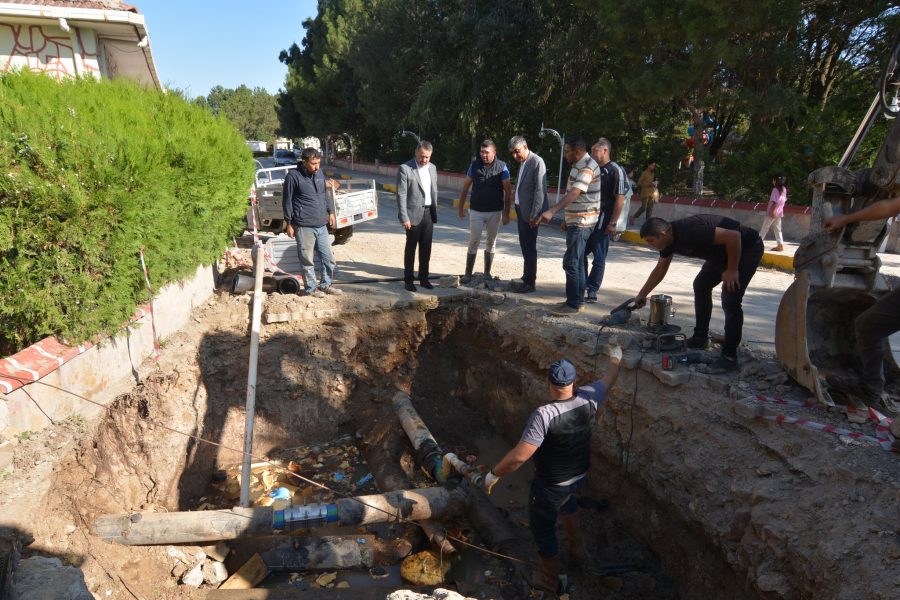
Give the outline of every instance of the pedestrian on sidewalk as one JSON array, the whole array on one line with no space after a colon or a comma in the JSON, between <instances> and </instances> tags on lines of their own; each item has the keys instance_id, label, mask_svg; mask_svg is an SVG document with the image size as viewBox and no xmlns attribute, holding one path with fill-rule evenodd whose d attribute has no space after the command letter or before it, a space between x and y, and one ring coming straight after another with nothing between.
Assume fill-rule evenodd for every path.
<instances>
[{"instance_id":1,"label":"pedestrian on sidewalk","mask_svg":"<svg viewBox=\"0 0 900 600\"><path fill-rule=\"evenodd\" d=\"M657 165L656 161L652 159L648 161L645 169L638 178L637 185L641 199L641 206L630 219L633 223L641 214L645 214L645 220L652 218L652 213L654 206L659 200L658 182L655 172Z\"/></svg>"},{"instance_id":2,"label":"pedestrian on sidewalk","mask_svg":"<svg viewBox=\"0 0 900 600\"><path fill-rule=\"evenodd\" d=\"M586 244L585 269L587 269L587 254L592 254L593 261L588 274L586 286L586 303L597 303L597 294L603 280L610 239L616 234L618 221L625 204L626 182L627 177L621 167L610 159L611 144L607 138L601 138L591 147L591 157L599 164L601 181L600 192L601 217Z\"/></svg>"},{"instance_id":3,"label":"pedestrian on sidewalk","mask_svg":"<svg viewBox=\"0 0 900 600\"><path fill-rule=\"evenodd\" d=\"M328 228L335 226L335 211L333 198L328 195L326 187L338 188L339 184L333 180L326 181L324 174L320 169L321 153L315 148L309 147L302 150L297 168L288 172L283 182L283 214L287 227L287 235L296 240L297 250L301 265L301 274L307 294L316 297L323 297L327 294L342 294L341 290L333 287L332 280L336 264L331 251L331 241ZM318 256L321 266L321 280L317 283L314 262Z\"/></svg>"},{"instance_id":4,"label":"pedestrian on sidewalk","mask_svg":"<svg viewBox=\"0 0 900 600\"><path fill-rule=\"evenodd\" d=\"M861 363L864 400L867 405L886 411L893 415L898 414L899 407L885 392L885 353L890 351L889 336L900 330L900 288L896 288L880 298L870 307L859 315L854 322L857 350ZM850 224L862 221L885 220L900 214L900 196L880 201L851 214L834 216L824 221L823 228L830 232L836 232ZM900 440L900 418L895 418L891 427L892 434Z\"/></svg>"},{"instance_id":5,"label":"pedestrian on sidewalk","mask_svg":"<svg viewBox=\"0 0 900 600\"><path fill-rule=\"evenodd\" d=\"M529 496L529 527L538 547L539 567L533 581L534 588L547 592L546 598L556 598L559 591L560 553L556 530L557 518L562 521L566 535L569 560L577 565L584 561L584 549L579 520L577 496L586 486L590 460L593 424L599 420L601 406L618 378L623 349L615 345L610 351L610 365L602 378L587 385L576 388L576 369L570 361L562 359L550 364L547 376L547 386L550 402L539 407L533 411L517 445L508 452L487 475L484 482L485 491L489 493L500 477L511 474L534 456L535 472Z\"/></svg>"},{"instance_id":6,"label":"pedestrian on sidewalk","mask_svg":"<svg viewBox=\"0 0 900 600\"><path fill-rule=\"evenodd\" d=\"M517 216L517 225L520 248L523 256L523 273L520 279L512 281L511 290L516 293L529 293L535 291L537 266L537 241L539 229L537 223L540 216L548 207L547 180L545 163L541 157L529 149L525 137L517 135L509 140L508 147L513 157L520 165L517 176L514 192L514 200Z\"/></svg>"},{"instance_id":7,"label":"pedestrian on sidewalk","mask_svg":"<svg viewBox=\"0 0 900 600\"><path fill-rule=\"evenodd\" d=\"M564 142L564 158L572 166L569 176L566 196L557 204L544 211L538 219L537 224L549 223L557 212L565 210L566 249L563 260L563 267L566 277L566 301L550 311L556 316L567 316L583 311L584 297L587 281L585 254L588 239L599 221L600 211L600 167L588 154L586 144L583 138L576 136Z\"/></svg>"},{"instance_id":8,"label":"pedestrian on sidewalk","mask_svg":"<svg viewBox=\"0 0 900 600\"><path fill-rule=\"evenodd\" d=\"M420 285L426 289L434 289L429 280L429 266L432 244L433 226L437 221L437 170L434 164L430 162L434 147L430 142L421 140L416 148L414 158L401 165L398 170L396 194L399 220L405 231L406 237L404 252L404 281L406 290L416 292L413 275L415 255L418 246L419 265L418 278Z\"/></svg>"},{"instance_id":9,"label":"pedestrian on sidewalk","mask_svg":"<svg viewBox=\"0 0 900 600\"><path fill-rule=\"evenodd\" d=\"M721 356L708 367L708 373L719 374L737 369L737 349L741 340L743 323L742 298L759 265L764 252L762 240L756 230L742 225L734 219L711 214L700 214L669 222L656 217L648 219L641 227L640 235L651 246L660 252L658 262L635 298L635 304L639 309L646 304L646 297L665 277L674 253L706 260L693 282L695 309L695 329L692 337L687 340L687 347L695 349L705 349L709 343L709 326L712 310L712 289L722 282L721 304L725 315L725 340L722 346Z\"/></svg>"},{"instance_id":10,"label":"pedestrian on sidewalk","mask_svg":"<svg viewBox=\"0 0 900 600\"><path fill-rule=\"evenodd\" d=\"M786 176L782 173L778 173L772 177L772 183L773 187L770 194L770 199L767 207L766 216L760 230L760 237L764 241L770 227L773 227L773 229L777 245L770 250L777 252L784 251L782 231L782 220L787 197Z\"/></svg>"},{"instance_id":11,"label":"pedestrian on sidewalk","mask_svg":"<svg viewBox=\"0 0 900 600\"><path fill-rule=\"evenodd\" d=\"M483 233L486 229L484 257L484 278L490 279L496 239L501 223L506 226L510 219L509 213L512 195L509 170L504 162L496 158L496 145L491 139L485 139L481 144L479 156L469 165L459 198L458 214L460 219L464 219L466 198L471 188L471 197L469 211L470 235L466 259L465 274L461 279L461 283L470 283L478 248Z\"/></svg>"}]
</instances>

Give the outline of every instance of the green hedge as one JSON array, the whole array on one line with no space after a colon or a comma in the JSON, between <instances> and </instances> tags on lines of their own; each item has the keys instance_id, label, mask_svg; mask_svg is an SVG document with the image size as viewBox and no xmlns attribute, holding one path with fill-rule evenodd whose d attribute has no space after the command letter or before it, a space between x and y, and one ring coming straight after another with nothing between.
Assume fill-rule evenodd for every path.
<instances>
[{"instance_id":1,"label":"green hedge","mask_svg":"<svg viewBox=\"0 0 900 600\"><path fill-rule=\"evenodd\" d=\"M219 119L177 95L145 90L128 81L71 80L60 83L46 76L27 72L0 75L0 356L7 355L53 333L73 343L113 330L126 322L136 306L148 299L137 254L142 246L154 289L193 273L199 264L210 264L233 234L240 232L253 170L251 155L240 135L228 121Z\"/></svg>"}]
</instances>

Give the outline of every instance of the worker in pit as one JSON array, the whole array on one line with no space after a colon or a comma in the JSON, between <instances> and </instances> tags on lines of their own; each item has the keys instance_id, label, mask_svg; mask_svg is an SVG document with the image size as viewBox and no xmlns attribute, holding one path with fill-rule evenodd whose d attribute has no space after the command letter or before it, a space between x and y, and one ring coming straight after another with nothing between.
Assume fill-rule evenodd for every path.
<instances>
[{"instance_id":1,"label":"worker in pit","mask_svg":"<svg viewBox=\"0 0 900 600\"><path fill-rule=\"evenodd\" d=\"M584 489L589 468L592 426L599 418L599 409L617 379L622 358L622 348L613 345L610 352L610 366L603 378L575 389L576 369L570 361L562 359L550 364L546 381L551 402L538 407L531 415L517 445L508 452L485 477L484 488L489 494L499 478L515 471L534 455L535 476L531 486L529 508L529 526L538 548L539 568L533 580L533 587L546 592L545 598L557 598L560 585L560 555L555 528L557 517L561 518L566 534L569 558L577 564L583 562L584 552L577 512L578 506L576 495Z\"/></svg>"},{"instance_id":2,"label":"worker in pit","mask_svg":"<svg viewBox=\"0 0 900 600\"><path fill-rule=\"evenodd\" d=\"M900 331L900 286L882 297L869 308L859 315L854 322L857 348L862 364L862 384L867 405L886 410L892 414L897 414L898 407L885 393L884 357L886 349L886 339L895 332ZM900 214L900 196L876 202L856 212L846 215L833 216L823 223L823 228L830 232L838 231L849 224L859 222L886 219ZM891 425L891 432L895 437L900 438L900 419L894 419Z\"/></svg>"},{"instance_id":3,"label":"worker in pit","mask_svg":"<svg viewBox=\"0 0 900 600\"><path fill-rule=\"evenodd\" d=\"M699 214L670 222L656 217L647 219L641 228L640 235L650 246L659 251L659 260L634 300L638 309L645 305L647 296L665 277L674 253L705 260L693 283L695 306L695 327L693 335L687 341L687 347L695 349L706 349L709 344L709 326L712 310L712 289L722 282L721 302L725 317L725 337L720 357L707 367L707 373L721 374L738 369L737 349L741 340L743 323L742 298L758 267L764 252L763 243L757 231L730 218L711 214Z\"/></svg>"}]
</instances>

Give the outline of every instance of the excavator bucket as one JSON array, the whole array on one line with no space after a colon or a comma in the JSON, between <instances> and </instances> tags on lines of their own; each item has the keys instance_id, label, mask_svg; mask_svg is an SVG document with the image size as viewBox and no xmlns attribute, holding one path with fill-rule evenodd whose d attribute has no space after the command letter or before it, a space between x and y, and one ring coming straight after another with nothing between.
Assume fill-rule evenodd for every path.
<instances>
[{"instance_id":1,"label":"excavator bucket","mask_svg":"<svg viewBox=\"0 0 900 600\"><path fill-rule=\"evenodd\" d=\"M838 403L860 406L873 399L864 396L861 376L861 358L857 350L855 330L856 318L892 289L883 275L878 250L888 233L886 219L866 219L829 232L822 224L833 215L857 212L880 200L893 197L900 188L900 117L900 113L890 101L900 89L900 37L899 33L894 41L892 53L882 75L880 89L838 165L819 168L808 176L813 189L810 231L794 255L795 281L783 296L776 318L776 353L785 370L799 383L811 391L819 401L827 405ZM854 157L871 126L882 112L895 120L871 167L858 170L850 170ZM900 372L891 352L889 339L885 337L884 374L889 387L900 380Z\"/></svg>"},{"instance_id":2,"label":"excavator bucket","mask_svg":"<svg viewBox=\"0 0 900 600\"><path fill-rule=\"evenodd\" d=\"M863 392L860 379L861 359L856 348L854 323L858 316L875 303L876 297L866 290L839 288L817 288L810 286L809 275L801 271L783 296L777 313L775 342L777 358L792 378L812 392L819 402L830 406L836 403L862 406ZM888 381L895 380L898 370L887 339L885 343L885 371Z\"/></svg>"},{"instance_id":3,"label":"excavator bucket","mask_svg":"<svg viewBox=\"0 0 900 600\"><path fill-rule=\"evenodd\" d=\"M794 380L811 391L820 402L829 405L835 404L820 381L818 368L810 360L807 325L807 308L810 288L808 275L801 272L785 292L779 305L776 318L775 343L777 356L783 367Z\"/></svg>"}]
</instances>

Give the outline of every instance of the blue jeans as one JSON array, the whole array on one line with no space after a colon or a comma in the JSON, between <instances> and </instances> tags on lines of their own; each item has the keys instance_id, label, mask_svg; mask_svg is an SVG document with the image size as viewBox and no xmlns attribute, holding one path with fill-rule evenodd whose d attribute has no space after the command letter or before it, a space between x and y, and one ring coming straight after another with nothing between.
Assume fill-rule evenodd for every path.
<instances>
[{"instance_id":1,"label":"blue jeans","mask_svg":"<svg viewBox=\"0 0 900 600\"><path fill-rule=\"evenodd\" d=\"M295 237L299 257L301 264L301 273L307 293L313 292L317 287L326 288L331 285L335 264L331 250L331 241L326 225L318 227L305 227L301 226L295 228ZM321 282L317 284L314 258L318 258L321 265Z\"/></svg>"},{"instance_id":2,"label":"blue jeans","mask_svg":"<svg viewBox=\"0 0 900 600\"><path fill-rule=\"evenodd\" d=\"M586 486L587 476L571 484L563 486L546 484L537 478L533 480L530 493L529 512L529 527L537 545L539 555L544 558L551 558L559 554L558 540L556 534L556 522L559 515L566 515L573 514L579 509L576 495Z\"/></svg>"},{"instance_id":3,"label":"blue jeans","mask_svg":"<svg viewBox=\"0 0 900 600\"><path fill-rule=\"evenodd\" d=\"M566 277L566 304L573 308L578 308L584 304L584 296L587 280L585 252L587 242L594 228L593 226L584 227L576 226L568 226L566 230L566 251L563 258L563 267Z\"/></svg>"},{"instance_id":4,"label":"blue jeans","mask_svg":"<svg viewBox=\"0 0 900 600\"><path fill-rule=\"evenodd\" d=\"M520 212L517 216L517 221L519 242L524 261L522 280L525 284L531 285L535 285L536 280L537 258L537 249L538 227L531 227L528 220Z\"/></svg>"},{"instance_id":5,"label":"blue jeans","mask_svg":"<svg viewBox=\"0 0 900 600\"><path fill-rule=\"evenodd\" d=\"M587 271L587 253L593 254L593 262L588 275L587 280L586 288L588 292L596 294L601 286L605 271L605 264L609 247L609 236L604 229L600 229L599 226L592 233L587 242L585 257L585 267Z\"/></svg>"}]
</instances>

